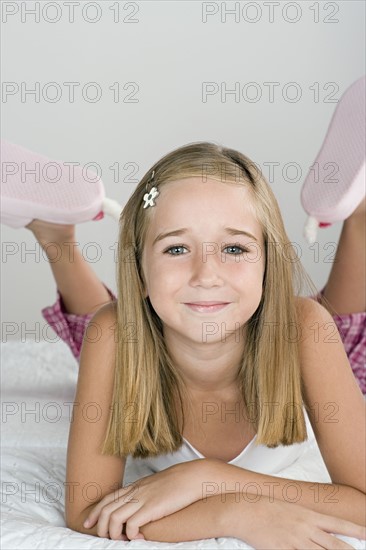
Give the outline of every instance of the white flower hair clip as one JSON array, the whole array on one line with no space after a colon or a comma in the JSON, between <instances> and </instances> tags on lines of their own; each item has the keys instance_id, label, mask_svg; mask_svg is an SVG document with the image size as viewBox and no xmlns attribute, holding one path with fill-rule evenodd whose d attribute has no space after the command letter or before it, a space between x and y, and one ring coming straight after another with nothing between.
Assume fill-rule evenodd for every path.
<instances>
[{"instance_id":1,"label":"white flower hair clip","mask_svg":"<svg viewBox=\"0 0 366 550\"><path fill-rule=\"evenodd\" d=\"M144 195L143 199L145 203L143 207L144 209L150 206L155 206L155 204L154 200L159 194L159 192L156 186L154 186ZM155 171L153 171L146 186L146 190L148 190L148 185L152 184L154 180Z\"/></svg>"}]
</instances>

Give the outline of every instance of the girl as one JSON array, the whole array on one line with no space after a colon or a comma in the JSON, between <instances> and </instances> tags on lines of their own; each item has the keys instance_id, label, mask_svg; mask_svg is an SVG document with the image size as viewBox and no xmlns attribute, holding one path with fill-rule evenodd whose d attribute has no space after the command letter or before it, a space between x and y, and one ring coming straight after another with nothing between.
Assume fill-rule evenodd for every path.
<instances>
[{"instance_id":1,"label":"girl","mask_svg":"<svg viewBox=\"0 0 366 550\"><path fill-rule=\"evenodd\" d=\"M77 250L69 261L75 238L74 227L33 221L28 226L49 255L58 290L58 303L42 313L81 361L68 446L66 494L66 523L70 529L115 540L143 539L174 542L226 536L238 537L256 548L351 548L331 533L365 539L365 401L352 370L336 326L345 340L349 339L343 328L351 322L350 333L357 326L359 343L365 320L363 280L360 276L364 263L365 200L344 223L335 261L327 286L313 299L299 297L304 281L315 291L289 243L274 193L251 161L239 152L203 141L182 147L161 158L140 181L121 214L117 269L118 299L100 282ZM277 475L305 454L315 437L332 480L324 484L325 477L296 482L297 496L288 497L289 479ZM58 244L57 261L52 263L50 242ZM348 285L352 286L352 307L347 311ZM91 405L97 410L97 416L86 413ZM340 313L332 318L328 310L333 308Z\"/></svg>"}]
</instances>

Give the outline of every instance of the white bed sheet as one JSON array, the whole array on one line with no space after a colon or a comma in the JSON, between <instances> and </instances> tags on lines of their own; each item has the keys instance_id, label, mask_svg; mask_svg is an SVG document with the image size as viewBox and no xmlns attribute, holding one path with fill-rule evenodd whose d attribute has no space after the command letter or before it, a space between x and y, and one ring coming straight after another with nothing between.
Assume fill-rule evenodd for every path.
<instances>
[{"instance_id":1,"label":"white bed sheet","mask_svg":"<svg viewBox=\"0 0 366 550\"><path fill-rule=\"evenodd\" d=\"M64 518L64 496L67 440L79 366L67 347L62 341L50 342L28 342L9 342L1 344L2 456L2 475L1 531L2 549L53 549L136 548L147 549L170 548L231 549L235 548L248 549L253 548L239 539L225 537L178 543L167 543L147 541L117 541L81 534L66 528ZM281 476L300 480L329 481L324 478L324 470L315 466L319 457L319 448L313 448L301 463L281 472ZM366 541L336 535L357 550L366 550Z\"/></svg>"}]
</instances>

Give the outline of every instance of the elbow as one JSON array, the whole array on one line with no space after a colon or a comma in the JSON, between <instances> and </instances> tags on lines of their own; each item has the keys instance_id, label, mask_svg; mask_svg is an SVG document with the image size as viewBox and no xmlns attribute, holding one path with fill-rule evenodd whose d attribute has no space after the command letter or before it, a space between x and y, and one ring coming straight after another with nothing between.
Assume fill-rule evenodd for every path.
<instances>
[{"instance_id":1,"label":"elbow","mask_svg":"<svg viewBox=\"0 0 366 550\"><path fill-rule=\"evenodd\" d=\"M65 522L66 528L67 528L74 531L80 532L80 531L77 526L76 522L71 520L70 518L65 518Z\"/></svg>"},{"instance_id":2,"label":"elbow","mask_svg":"<svg viewBox=\"0 0 366 550\"><path fill-rule=\"evenodd\" d=\"M346 488L350 489L348 490L356 491L362 495L362 496L366 496L366 490L365 481L362 479L357 479L357 483L354 479L350 482L348 479L345 483L345 480L339 480L335 478L331 477L331 483Z\"/></svg>"},{"instance_id":3,"label":"elbow","mask_svg":"<svg viewBox=\"0 0 366 550\"><path fill-rule=\"evenodd\" d=\"M92 527L94 528L89 529L85 528L81 522L66 522L66 527L73 531L83 534L91 536L95 536L98 537L97 530L97 526Z\"/></svg>"},{"instance_id":4,"label":"elbow","mask_svg":"<svg viewBox=\"0 0 366 550\"><path fill-rule=\"evenodd\" d=\"M98 523L89 528L84 527L83 523L88 515L90 509L86 508L78 517L72 516L74 517L67 516L65 517L66 527L73 531L83 534L91 536L99 537L98 530Z\"/></svg>"},{"instance_id":5,"label":"elbow","mask_svg":"<svg viewBox=\"0 0 366 550\"><path fill-rule=\"evenodd\" d=\"M351 485L339 484L340 485L344 486L342 487L347 487L354 495L356 490L358 494L359 493L360 496L365 497L366 497L366 493L364 489L365 488L361 488L358 486Z\"/></svg>"},{"instance_id":6,"label":"elbow","mask_svg":"<svg viewBox=\"0 0 366 550\"><path fill-rule=\"evenodd\" d=\"M67 511L65 511L64 517L66 529L67 528L74 530L73 527L73 522L72 522L70 517L67 513Z\"/></svg>"},{"instance_id":7,"label":"elbow","mask_svg":"<svg viewBox=\"0 0 366 550\"><path fill-rule=\"evenodd\" d=\"M93 535L97 535L97 524L90 528L85 528L83 524L89 513L89 512L92 505L80 511L76 509L71 509L71 507L65 506L65 521L66 527L73 531L85 534Z\"/></svg>"},{"instance_id":8,"label":"elbow","mask_svg":"<svg viewBox=\"0 0 366 550\"><path fill-rule=\"evenodd\" d=\"M364 486L362 487L361 488L358 484L358 486L352 486L352 489L357 490L362 496L366 497L366 491Z\"/></svg>"},{"instance_id":9,"label":"elbow","mask_svg":"<svg viewBox=\"0 0 366 550\"><path fill-rule=\"evenodd\" d=\"M90 534L91 529L87 530L89 529L84 528L83 523L83 519L79 517L73 517L67 514L65 514L65 523L67 528L73 531L80 533L86 534Z\"/></svg>"},{"instance_id":10,"label":"elbow","mask_svg":"<svg viewBox=\"0 0 366 550\"><path fill-rule=\"evenodd\" d=\"M65 518L65 523L66 527L72 530L76 531L78 530L76 527L76 518L72 517L73 516L69 513L68 513L67 509L65 509L64 520Z\"/></svg>"}]
</instances>

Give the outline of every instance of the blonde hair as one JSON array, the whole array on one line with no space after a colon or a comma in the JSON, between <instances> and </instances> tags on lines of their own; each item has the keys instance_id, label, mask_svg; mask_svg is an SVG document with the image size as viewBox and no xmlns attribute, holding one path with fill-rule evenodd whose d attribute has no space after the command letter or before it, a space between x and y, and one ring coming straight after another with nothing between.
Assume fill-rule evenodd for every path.
<instances>
[{"instance_id":1,"label":"blonde hair","mask_svg":"<svg viewBox=\"0 0 366 550\"><path fill-rule=\"evenodd\" d=\"M143 198L151 173L155 170L155 183L159 189L173 181L195 177L245 185L250 191L256 216L261 226L265 249L265 267L262 296L259 306L246 325L245 353L237 374L238 385L247 411L251 411L251 420L257 433L256 443L273 447L301 442L308 438L303 410L303 391L300 367L298 337L288 336L288 329L299 327L297 313L296 298L305 282L313 295L317 290L301 264L286 233L278 204L273 192L258 168L249 158L237 151L210 142L196 142L173 150L152 166L144 176L125 206L121 215L118 247L117 280L118 299L117 304L115 380L110 418L102 453L140 458L176 451L183 444L182 432L184 425L183 402L189 403L188 393L179 371L172 362L164 342L161 321L152 307L149 298L144 296L144 281L141 265L142 254L151 215L151 208L143 209ZM183 421L183 426L179 426L174 397L179 397Z\"/></svg>"}]
</instances>

